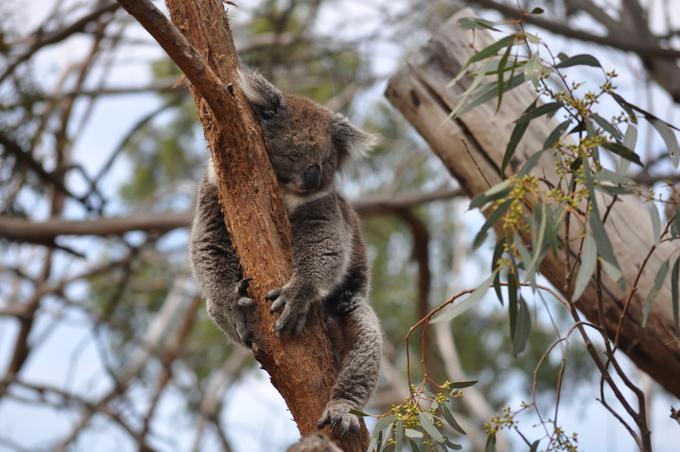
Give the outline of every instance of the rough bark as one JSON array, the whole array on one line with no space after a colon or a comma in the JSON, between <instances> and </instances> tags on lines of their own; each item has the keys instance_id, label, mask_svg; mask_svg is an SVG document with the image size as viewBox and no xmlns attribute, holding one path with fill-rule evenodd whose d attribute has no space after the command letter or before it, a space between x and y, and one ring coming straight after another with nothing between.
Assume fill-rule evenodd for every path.
<instances>
[{"instance_id":1,"label":"rough bark","mask_svg":"<svg viewBox=\"0 0 680 452\"><path fill-rule=\"evenodd\" d=\"M257 359L269 374L272 382L286 402L302 435L318 430L316 424L329 398L335 379L330 343L318 311L312 309L304 332L293 338L281 340L272 331L274 319L263 296L270 290L283 285L289 280L292 254L290 227L275 177L267 156L261 129L253 117L237 81L238 59L224 7L219 0L166 0L174 26L147 0L119 0L122 6L148 30L185 74L190 83L218 177L221 203L227 227L247 278L251 278L250 293L257 302L260 319L260 339L253 349ZM368 436L364 427L360 445L357 438L348 437L337 441L347 450L365 449Z\"/></svg>"},{"instance_id":2,"label":"rough bark","mask_svg":"<svg viewBox=\"0 0 680 452\"><path fill-rule=\"evenodd\" d=\"M536 96L528 84L505 94L501 110L496 114L494 101L482 105L457 120L445 120L469 82L465 80L450 89L446 85L459 71L472 52L471 43L479 50L491 41L489 33L477 31L474 40L471 32L460 29L456 24L458 18L473 16L472 10L466 9L451 17L415 55L390 79L386 93L389 100L420 133L469 195L473 196L501 181L500 163L516 119ZM643 370L674 395L680 396L680 341L674 336L670 297L670 281L663 286L652 308L646 328L642 328L642 305L659 268L677 245L665 242L654 252L645 268L625 319L619 340L620 348ZM614 338L621 312L642 262L653 244L649 215L636 198L626 195L611 211L606 227L627 283L626 291L622 291L615 283L604 281L603 299L604 327L609 337ZM541 148L548 134L557 124L547 120L534 120L527 131L516 153L517 157L512 166L517 169L531 153ZM562 288L565 278L565 265L562 256L549 255L540 270L556 287ZM596 285L593 281L576 305L587 318L598 324ZM546 154L535 171L554 181L554 164ZM578 255L578 244L576 240L569 251L574 257ZM567 297L573 288L566 288Z\"/></svg>"}]
</instances>

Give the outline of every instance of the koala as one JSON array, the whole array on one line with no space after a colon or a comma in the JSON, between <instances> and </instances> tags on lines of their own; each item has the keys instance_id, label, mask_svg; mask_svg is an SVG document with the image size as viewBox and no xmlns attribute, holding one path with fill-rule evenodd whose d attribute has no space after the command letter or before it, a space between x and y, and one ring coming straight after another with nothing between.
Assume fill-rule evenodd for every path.
<instances>
[{"instance_id":1,"label":"koala","mask_svg":"<svg viewBox=\"0 0 680 452\"><path fill-rule=\"evenodd\" d=\"M335 113L308 99L280 91L259 74L241 69L239 73L240 84L255 116L262 126L268 154L282 192L292 230L293 242L292 276L284 286L267 293L271 311L277 314L274 330L281 337L295 335L303 330L311 303L318 303L327 326L333 347L337 377L330 399L318 423L319 428L329 425L337 436L359 430L359 419L349 410L362 408L376 385L382 348L382 340L378 319L367 300L369 289L369 270L358 217L335 187L336 176L352 158L360 156L374 143L375 138L355 126L343 115ZM190 243L192 267L199 285L206 297L208 314L226 334L242 345L250 346L257 341L256 302L248 296L248 280L244 276L224 223L218 200L215 172L211 162L199 187Z\"/></svg>"}]
</instances>

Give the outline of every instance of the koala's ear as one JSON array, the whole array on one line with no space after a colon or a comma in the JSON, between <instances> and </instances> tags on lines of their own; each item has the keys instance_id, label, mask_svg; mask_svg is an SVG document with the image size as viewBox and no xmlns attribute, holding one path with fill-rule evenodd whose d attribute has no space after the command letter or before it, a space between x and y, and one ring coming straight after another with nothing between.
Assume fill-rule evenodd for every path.
<instances>
[{"instance_id":1,"label":"koala's ear","mask_svg":"<svg viewBox=\"0 0 680 452\"><path fill-rule=\"evenodd\" d=\"M351 160L364 157L371 148L379 142L379 138L360 129L351 123L348 118L341 114L335 114L331 127L332 140L339 154L339 162L341 167Z\"/></svg>"},{"instance_id":2,"label":"koala's ear","mask_svg":"<svg viewBox=\"0 0 680 452\"><path fill-rule=\"evenodd\" d=\"M238 68L239 84L250 104L256 112L265 117L271 117L283 106L283 98L281 93L278 89L262 76L259 73L242 68Z\"/></svg>"}]
</instances>

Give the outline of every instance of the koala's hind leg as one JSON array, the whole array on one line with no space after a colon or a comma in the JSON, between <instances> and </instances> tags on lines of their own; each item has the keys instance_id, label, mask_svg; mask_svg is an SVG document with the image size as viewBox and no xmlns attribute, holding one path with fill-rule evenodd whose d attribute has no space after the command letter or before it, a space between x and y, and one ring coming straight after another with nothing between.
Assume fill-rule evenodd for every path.
<instances>
[{"instance_id":1,"label":"koala's hind leg","mask_svg":"<svg viewBox=\"0 0 680 452\"><path fill-rule=\"evenodd\" d=\"M359 421L356 415L350 413L350 409L362 409L368 400L377 383L382 349L382 339L378 319L371 307L365 300L355 300L356 308L344 316L345 328L344 340L346 349L339 374L330 399L318 423L319 429L329 424L335 434L342 435L348 432L355 432L359 430Z\"/></svg>"},{"instance_id":2,"label":"koala's hind leg","mask_svg":"<svg viewBox=\"0 0 680 452\"><path fill-rule=\"evenodd\" d=\"M210 182L206 176L203 180L199 189L197 204L191 235L190 250L192 266L199 285L207 299L207 309L210 316L221 329L234 340L249 347L256 339L257 323L255 301L247 296L248 280L244 280L238 259L226 230L218 199L218 188Z\"/></svg>"}]
</instances>

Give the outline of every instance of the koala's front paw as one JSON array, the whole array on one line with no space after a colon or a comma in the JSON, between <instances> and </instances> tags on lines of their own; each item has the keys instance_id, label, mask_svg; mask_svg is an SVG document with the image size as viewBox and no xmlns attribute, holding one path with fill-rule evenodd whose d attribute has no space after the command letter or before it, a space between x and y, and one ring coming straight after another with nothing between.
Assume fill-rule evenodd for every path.
<instances>
[{"instance_id":1,"label":"koala's front paw","mask_svg":"<svg viewBox=\"0 0 680 452\"><path fill-rule=\"evenodd\" d=\"M328 425L332 430L335 435L342 436L349 432L354 433L359 432L360 426L358 417L350 412L350 409L354 408L350 403L344 400L331 400L328 403L317 425L320 429Z\"/></svg>"},{"instance_id":2,"label":"koala's front paw","mask_svg":"<svg viewBox=\"0 0 680 452\"><path fill-rule=\"evenodd\" d=\"M279 337L296 335L301 332L305 324L311 301L311 295L292 279L288 284L281 288L272 290L266 295L266 299L272 302L270 309L271 312L281 312L274 326L274 330Z\"/></svg>"},{"instance_id":3,"label":"koala's front paw","mask_svg":"<svg viewBox=\"0 0 680 452\"><path fill-rule=\"evenodd\" d=\"M237 299L235 313L235 327L238 340L244 345L248 347L252 346L253 342L257 341L257 318L256 311L257 305L254 300L248 297L249 278L242 279L236 289L237 293Z\"/></svg>"}]
</instances>

